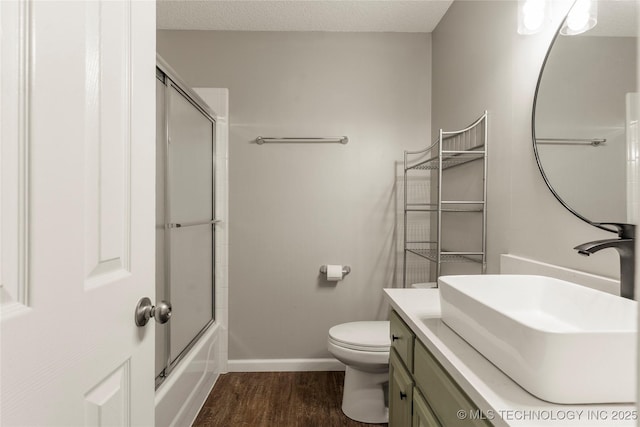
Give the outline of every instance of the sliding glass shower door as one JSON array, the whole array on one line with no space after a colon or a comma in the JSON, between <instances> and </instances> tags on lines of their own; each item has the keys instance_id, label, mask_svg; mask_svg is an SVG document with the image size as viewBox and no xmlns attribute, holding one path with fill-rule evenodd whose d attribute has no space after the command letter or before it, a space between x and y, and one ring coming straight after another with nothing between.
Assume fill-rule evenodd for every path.
<instances>
[{"instance_id":1,"label":"sliding glass shower door","mask_svg":"<svg viewBox=\"0 0 640 427\"><path fill-rule=\"evenodd\" d=\"M173 308L171 321L163 325L156 325L156 383L159 385L214 319L214 231L215 121L198 99L164 72L159 72L157 83L158 126L157 147L157 221L156 226L157 300L169 300Z\"/></svg>"}]
</instances>

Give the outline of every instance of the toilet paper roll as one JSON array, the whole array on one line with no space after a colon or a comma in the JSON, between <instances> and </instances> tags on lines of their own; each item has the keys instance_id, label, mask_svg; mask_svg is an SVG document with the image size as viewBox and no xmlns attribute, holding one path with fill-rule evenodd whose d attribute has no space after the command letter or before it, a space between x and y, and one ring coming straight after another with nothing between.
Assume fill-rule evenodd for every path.
<instances>
[{"instance_id":1,"label":"toilet paper roll","mask_svg":"<svg viewBox=\"0 0 640 427\"><path fill-rule=\"evenodd\" d=\"M327 265L327 271L326 275L327 277L327 281L341 281L343 278L343 266L341 265Z\"/></svg>"}]
</instances>

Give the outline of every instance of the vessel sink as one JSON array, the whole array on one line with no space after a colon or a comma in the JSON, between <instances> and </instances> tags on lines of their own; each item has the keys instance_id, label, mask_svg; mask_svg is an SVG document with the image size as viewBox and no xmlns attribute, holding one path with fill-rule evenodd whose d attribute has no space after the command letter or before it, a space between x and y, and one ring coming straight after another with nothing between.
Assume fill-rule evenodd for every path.
<instances>
[{"instance_id":1,"label":"vessel sink","mask_svg":"<svg viewBox=\"0 0 640 427\"><path fill-rule=\"evenodd\" d=\"M443 321L485 357L528 392L545 401L564 404L623 403L636 401L636 372L637 302L561 280L542 276L526 275L474 275L470 276L443 276L438 279Z\"/></svg>"}]
</instances>

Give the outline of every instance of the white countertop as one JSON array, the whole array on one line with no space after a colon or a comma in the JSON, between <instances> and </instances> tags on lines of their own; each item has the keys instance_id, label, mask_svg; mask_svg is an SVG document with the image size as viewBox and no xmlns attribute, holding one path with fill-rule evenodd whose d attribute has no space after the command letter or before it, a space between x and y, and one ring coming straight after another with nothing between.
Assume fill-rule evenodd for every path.
<instances>
[{"instance_id":1,"label":"white countertop","mask_svg":"<svg viewBox=\"0 0 640 427\"><path fill-rule=\"evenodd\" d=\"M439 291L435 289L384 289L386 297L392 307L415 333L417 339L423 343L450 375L496 427L501 426L577 426L590 427L637 426L637 407L632 404L583 405L559 405L540 400L523 389L484 357L441 321ZM475 414L460 414L461 417L477 416Z\"/></svg>"}]
</instances>

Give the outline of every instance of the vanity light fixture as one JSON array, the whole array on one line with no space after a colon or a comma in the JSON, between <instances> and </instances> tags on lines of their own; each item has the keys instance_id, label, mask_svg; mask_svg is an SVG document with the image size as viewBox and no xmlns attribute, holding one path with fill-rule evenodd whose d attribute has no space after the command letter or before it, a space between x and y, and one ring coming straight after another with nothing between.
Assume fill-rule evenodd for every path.
<instances>
[{"instance_id":1,"label":"vanity light fixture","mask_svg":"<svg viewBox=\"0 0 640 427\"><path fill-rule=\"evenodd\" d=\"M566 35L575 35L583 33L593 28L597 23L597 0L577 0L571 9L563 26L560 31L561 34Z\"/></svg>"},{"instance_id":2,"label":"vanity light fixture","mask_svg":"<svg viewBox=\"0 0 640 427\"><path fill-rule=\"evenodd\" d=\"M551 15L550 12L550 2L547 0L518 0L518 33L522 35L530 35L535 34L543 30Z\"/></svg>"}]
</instances>

